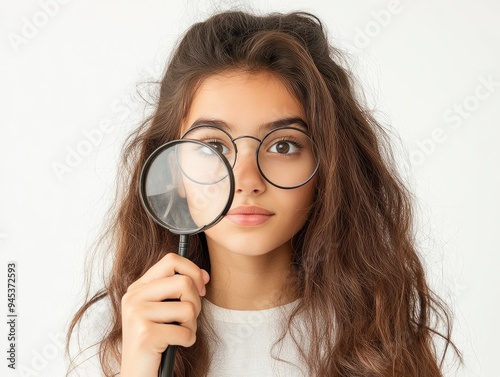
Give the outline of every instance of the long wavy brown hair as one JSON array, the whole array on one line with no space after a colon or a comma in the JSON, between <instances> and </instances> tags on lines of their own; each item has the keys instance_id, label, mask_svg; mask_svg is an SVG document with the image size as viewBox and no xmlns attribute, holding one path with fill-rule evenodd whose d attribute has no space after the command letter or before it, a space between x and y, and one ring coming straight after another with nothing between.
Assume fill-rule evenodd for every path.
<instances>
[{"instance_id":1,"label":"long wavy brown hair","mask_svg":"<svg viewBox=\"0 0 500 377\"><path fill-rule=\"evenodd\" d=\"M428 286L422 264L415 246L411 195L398 175L388 142L389 134L372 116L358 97L351 74L340 51L330 45L324 27L315 16L305 13L275 14L259 16L241 12L223 12L192 26L179 43L162 78L154 112L129 138L123 153L123 177L113 220L107 234L112 237L113 253L112 268L103 289L88 296L69 326L68 342L87 311L100 300L107 299L111 306L111 327L99 343L99 357L105 376L116 375L120 359L121 333L121 300L128 287L169 251L176 251L178 238L152 221L142 208L138 192L139 174L146 159L159 145L179 137L181 123L189 109L194 93L204 79L221 71L238 69L250 72L268 71L277 76L304 107L310 134L317 146L321 163L317 175L316 197L307 223L294 238L294 263L300 303L291 315L287 328L291 333L293 318L305 318L310 344L307 348L297 342L308 367L308 375L321 377L344 376L442 376L442 360L450 347L460 355L450 338L451 327L449 310ZM200 323L196 343L190 348L179 348L176 357L175 376L205 376L211 359L206 328ZM201 268L210 270L208 252L202 234L191 243L190 256Z\"/></svg>"}]
</instances>

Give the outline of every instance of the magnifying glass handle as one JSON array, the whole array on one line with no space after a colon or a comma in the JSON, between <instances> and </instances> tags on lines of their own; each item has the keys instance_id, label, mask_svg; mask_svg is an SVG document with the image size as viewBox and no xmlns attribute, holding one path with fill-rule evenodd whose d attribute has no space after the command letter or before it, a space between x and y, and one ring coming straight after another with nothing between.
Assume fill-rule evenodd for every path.
<instances>
[{"instance_id":1,"label":"magnifying glass handle","mask_svg":"<svg viewBox=\"0 0 500 377\"><path fill-rule=\"evenodd\" d=\"M175 360L176 346L168 346L166 350L163 352L159 369L158 376L159 377L174 377L174 364Z\"/></svg>"},{"instance_id":2,"label":"magnifying glass handle","mask_svg":"<svg viewBox=\"0 0 500 377\"><path fill-rule=\"evenodd\" d=\"M161 377L174 377L174 373L175 355L177 347L173 345L167 347L167 349L163 352L159 369L158 376ZM180 235L178 254L183 257L187 257L188 253L189 243L189 235L182 234L184 235ZM168 301L180 301L176 299L174 300L165 300Z\"/></svg>"},{"instance_id":3,"label":"magnifying glass handle","mask_svg":"<svg viewBox=\"0 0 500 377\"><path fill-rule=\"evenodd\" d=\"M179 255L186 258L188 257L189 239L189 235L185 234L181 234L180 237L179 243L178 254Z\"/></svg>"}]
</instances>

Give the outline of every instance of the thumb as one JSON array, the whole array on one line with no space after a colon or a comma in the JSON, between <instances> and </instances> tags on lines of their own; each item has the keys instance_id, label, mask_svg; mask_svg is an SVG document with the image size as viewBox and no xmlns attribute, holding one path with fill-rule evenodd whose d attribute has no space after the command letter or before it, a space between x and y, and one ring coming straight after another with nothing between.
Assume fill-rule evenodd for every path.
<instances>
[{"instance_id":1,"label":"thumb","mask_svg":"<svg viewBox=\"0 0 500 377\"><path fill-rule=\"evenodd\" d=\"M204 284L207 284L208 283L210 279L210 275L209 274L206 270L202 269L201 268L202 273L202 276Z\"/></svg>"}]
</instances>

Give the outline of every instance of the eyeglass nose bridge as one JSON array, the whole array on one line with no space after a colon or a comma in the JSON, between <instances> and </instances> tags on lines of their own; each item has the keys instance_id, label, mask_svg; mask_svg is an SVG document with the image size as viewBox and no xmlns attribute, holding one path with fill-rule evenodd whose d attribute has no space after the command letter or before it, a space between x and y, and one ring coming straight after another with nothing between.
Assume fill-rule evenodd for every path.
<instances>
[{"instance_id":1,"label":"eyeglass nose bridge","mask_svg":"<svg viewBox=\"0 0 500 377\"><path fill-rule=\"evenodd\" d=\"M258 144L255 150L255 162L259 172L262 178L263 178L273 186L280 187L271 181L262 170L259 160L259 154L262 143L264 139L260 139L254 136L250 135L242 135L233 139L231 136L231 140L234 147L235 155L234 160L232 166L233 170L235 168L238 157L238 147L236 141L247 138L256 141Z\"/></svg>"},{"instance_id":2,"label":"eyeglass nose bridge","mask_svg":"<svg viewBox=\"0 0 500 377\"><path fill-rule=\"evenodd\" d=\"M250 135L245 135L237 137L233 139L232 138L233 142L234 142L240 139L247 138L249 138L255 140L260 143L262 142L262 140Z\"/></svg>"},{"instance_id":3,"label":"eyeglass nose bridge","mask_svg":"<svg viewBox=\"0 0 500 377\"><path fill-rule=\"evenodd\" d=\"M242 135L244 136L239 136L233 139L231 139L233 146L234 144L235 152L235 157L234 161L232 165L233 169L235 167L238 154L238 147L236 143L236 141L247 138L250 139L254 140L259 143L256 149L256 153L257 165L259 165L259 164L258 161L258 156L259 150L262 144L263 139L260 139L254 136L248 135ZM260 165L259 167L259 171L260 169Z\"/></svg>"},{"instance_id":4,"label":"eyeglass nose bridge","mask_svg":"<svg viewBox=\"0 0 500 377\"><path fill-rule=\"evenodd\" d=\"M233 139L232 138L233 145L238 140L246 138L252 139L258 142L260 147L261 142L262 144L262 139L258 139L257 137L249 135L242 135L244 136L239 136Z\"/></svg>"}]
</instances>

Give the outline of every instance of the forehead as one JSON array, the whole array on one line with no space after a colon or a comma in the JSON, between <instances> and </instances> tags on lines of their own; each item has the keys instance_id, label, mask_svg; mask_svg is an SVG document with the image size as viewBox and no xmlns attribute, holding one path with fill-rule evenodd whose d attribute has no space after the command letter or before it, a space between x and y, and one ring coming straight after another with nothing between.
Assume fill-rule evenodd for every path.
<instances>
[{"instance_id":1,"label":"forehead","mask_svg":"<svg viewBox=\"0 0 500 377\"><path fill-rule=\"evenodd\" d=\"M278 121L287 118L299 118L305 121L306 117L303 106L297 99L276 76L268 72L227 71L209 77L203 80L195 93L188 113L182 124L182 133L201 120L220 121L227 125L231 133L236 136L240 134L254 134L259 132L263 125Z\"/></svg>"}]
</instances>

